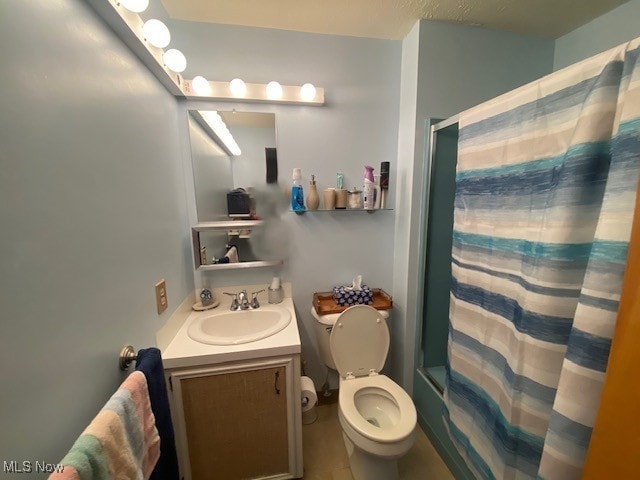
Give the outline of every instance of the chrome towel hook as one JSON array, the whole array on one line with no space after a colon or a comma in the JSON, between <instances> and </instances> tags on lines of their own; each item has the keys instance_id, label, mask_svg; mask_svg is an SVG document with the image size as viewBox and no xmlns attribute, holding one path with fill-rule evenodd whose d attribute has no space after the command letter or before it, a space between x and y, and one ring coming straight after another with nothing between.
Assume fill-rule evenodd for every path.
<instances>
[{"instance_id":1,"label":"chrome towel hook","mask_svg":"<svg viewBox=\"0 0 640 480\"><path fill-rule=\"evenodd\" d=\"M119 357L119 368L124 371L130 366L132 362L137 360L137 355L134 347L130 345L126 345L121 349Z\"/></svg>"}]
</instances>

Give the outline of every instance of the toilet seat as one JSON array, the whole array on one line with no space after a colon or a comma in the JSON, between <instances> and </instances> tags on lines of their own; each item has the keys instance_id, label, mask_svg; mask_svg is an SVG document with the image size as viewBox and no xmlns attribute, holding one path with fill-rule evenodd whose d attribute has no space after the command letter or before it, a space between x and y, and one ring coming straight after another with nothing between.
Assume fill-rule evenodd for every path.
<instances>
[{"instance_id":1,"label":"toilet seat","mask_svg":"<svg viewBox=\"0 0 640 480\"><path fill-rule=\"evenodd\" d=\"M345 380L340 383L339 394L339 407L345 421L359 434L373 441L384 443L391 443L398 442L410 436L414 431L417 420L416 409L410 396L400 386L384 375L376 375ZM356 394L360 391L367 388L378 389L387 394L396 404L400 413L400 417L394 426L385 428L378 427L368 422L360 413L355 403Z\"/></svg>"},{"instance_id":2,"label":"toilet seat","mask_svg":"<svg viewBox=\"0 0 640 480\"><path fill-rule=\"evenodd\" d=\"M357 305L349 308L340 314L332 330L330 338L330 349L336 367L342 378L351 378L374 374L382 370L388 353L390 340L388 328L384 319L377 310L372 307L364 305Z\"/></svg>"}]
</instances>

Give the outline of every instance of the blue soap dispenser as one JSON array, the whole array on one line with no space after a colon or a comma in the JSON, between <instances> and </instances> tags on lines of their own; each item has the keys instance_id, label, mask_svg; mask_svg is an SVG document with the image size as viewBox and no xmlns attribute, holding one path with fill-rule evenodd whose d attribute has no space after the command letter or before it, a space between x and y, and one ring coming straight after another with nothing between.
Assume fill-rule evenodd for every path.
<instances>
[{"instance_id":1,"label":"blue soap dispenser","mask_svg":"<svg viewBox=\"0 0 640 480\"><path fill-rule=\"evenodd\" d=\"M293 168L293 183L291 197L291 206L293 211L299 212L305 210L303 188L301 182L301 168Z\"/></svg>"}]
</instances>

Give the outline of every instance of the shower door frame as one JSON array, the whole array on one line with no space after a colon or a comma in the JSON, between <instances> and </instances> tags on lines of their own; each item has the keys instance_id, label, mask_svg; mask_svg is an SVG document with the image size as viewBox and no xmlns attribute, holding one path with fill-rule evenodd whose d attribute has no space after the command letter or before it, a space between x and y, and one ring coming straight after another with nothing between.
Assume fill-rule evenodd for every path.
<instances>
[{"instance_id":1,"label":"shower door frame","mask_svg":"<svg viewBox=\"0 0 640 480\"><path fill-rule=\"evenodd\" d=\"M423 171L423 185L425 185L421 201L421 212L422 210L420 229L421 234L419 263L420 267L418 279L418 294L416 338L414 365L416 366L415 373L422 376L442 395L443 387L427 370L424 366L424 356L423 339L425 304L425 280L427 264L427 254L429 246L429 239L428 235L431 188L435 156L437 149L437 132L458 123L460 118L457 114L445 119L437 118L429 118L425 120L425 139L424 160L426 167Z\"/></svg>"},{"instance_id":2,"label":"shower door frame","mask_svg":"<svg viewBox=\"0 0 640 480\"><path fill-rule=\"evenodd\" d=\"M418 273L416 289L416 320L412 398L416 406L418 421L423 430L456 479L461 480L474 480L474 476L467 468L465 462L457 451L450 438L442 417L442 410L444 406L443 394L427 376L423 367L425 355L423 347L423 337L424 327L426 271L428 247L427 228L429 224L429 211L435 160L437 132L458 122L458 115L442 120L435 118L429 118L424 121L425 142L423 162L422 183L420 206Z\"/></svg>"}]
</instances>

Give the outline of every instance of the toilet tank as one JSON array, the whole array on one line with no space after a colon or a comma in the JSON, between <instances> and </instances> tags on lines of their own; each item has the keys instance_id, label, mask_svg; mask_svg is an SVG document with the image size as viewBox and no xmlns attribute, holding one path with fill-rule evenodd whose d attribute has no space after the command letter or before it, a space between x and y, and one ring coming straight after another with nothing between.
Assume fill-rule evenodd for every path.
<instances>
[{"instance_id":1,"label":"toilet tank","mask_svg":"<svg viewBox=\"0 0 640 480\"><path fill-rule=\"evenodd\" d=\"M332 328L341 314L340 313L323 315L319 315L312 305L311 310L312 315L316 321L314 322L315 324L316 340L321 360L325 363L326 366L336 371L337 369L331 353L330 344L330 339ZM383 318L388 319L389 317L389 310L378 310Z\"/></svg>"}]
</instances>

